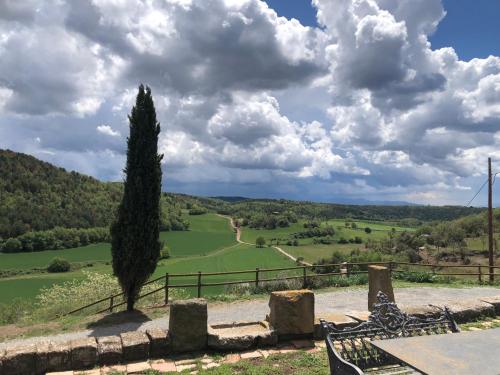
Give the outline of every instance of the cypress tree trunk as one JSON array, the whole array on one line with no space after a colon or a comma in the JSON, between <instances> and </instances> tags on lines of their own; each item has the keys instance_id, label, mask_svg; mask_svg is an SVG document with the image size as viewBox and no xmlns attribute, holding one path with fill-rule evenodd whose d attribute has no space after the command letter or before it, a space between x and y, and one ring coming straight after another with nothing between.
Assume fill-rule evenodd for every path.
<instances>
[{"instance_id":1,"label":"cypress tree trunk","mask_svg":"<svg viewBox=\"0 0 500 375\"><path fill-rule=\"evenodd\" d=\"M130 129L130 135L127 141L128 146L126 167L124 171L126 176L123 197L117 213L117 218L111 227L112 245L112 262L114 274L118 279L127 301L127 311L133 310L135 302L142 286L155 270L160 254L159 229L160 221L161 169L161 163L162 155L158 155L157 145L160 126L156 119L155 109L150 89L140 85L135 105L129 117Z\"/></svg>"}]
</instances>

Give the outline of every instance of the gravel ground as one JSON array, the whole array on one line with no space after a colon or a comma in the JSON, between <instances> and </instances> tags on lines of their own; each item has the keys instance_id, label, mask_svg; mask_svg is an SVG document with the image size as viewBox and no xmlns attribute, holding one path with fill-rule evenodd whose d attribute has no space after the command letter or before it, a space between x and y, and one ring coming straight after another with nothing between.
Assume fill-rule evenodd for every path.
<instances>
[{"instance_id":1,"label":"gravel ground","mask_svg":"<svg viewBox=\"0 0 500 375\"><path fill-rule=\"evenodd\" d=\"M401 306L410 305L435 304L439 305L463 300L489 296L500 295L500 288L485 287L465 288L420 287L416 288L405 288L395 289L396 302ZM223 322L227 323L237 321L249 321L264 320L269 311L268 299L259 299L257 300L245 301L230 303L217 303L209 304L208 311L208 317L209 323ZM0 348L13 343L20 343L27 344L47 340L62 341L92 336L97 337L118 334L124 332L136 330L145 330L152 327L168 328L168 316L141 323L126 323L105 327L99 327L83 331L47 336L11 340L0 344ZM364 288L360 290L339 290L331 292L316 293L315 300L315 307L316 313L332 312L341 313L348 313L354 311L367 311L367 292Z\"/></svg>"}]
</instances>

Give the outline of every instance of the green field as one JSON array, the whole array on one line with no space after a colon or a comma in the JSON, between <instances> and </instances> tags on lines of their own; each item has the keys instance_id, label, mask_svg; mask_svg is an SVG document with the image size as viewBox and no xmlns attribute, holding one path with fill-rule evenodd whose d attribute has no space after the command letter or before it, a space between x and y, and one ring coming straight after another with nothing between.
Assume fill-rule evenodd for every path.
<instances>
[{"instance_id":1,"label":"green field","mask_svg":"<svg viewBox=\"0 0 500 375\"><path fill-rule=\"evenodd\" d=\"M169 273L219 272L260 268L277 268L295 265L290 260L274 250L268 248L258 249L253 246L238 244L235 240L235 234L228 224L228 220L213 214L188 217L191 224L191 230L186 232L161 232L161 239L166 241L171 250L172 258L160 262L153 278ZM97 244L78 248L63 250L54 250L32 253L0 254L0 269L27 269L44 267L57 255L73 262L96 261L110 261L110 244ZM5 279L0 279L0 302L7 302L16 297L34 298L42 287L46 287L69 280L83 278L82 270L72 272L57 274L39 273ZM252 275L209 276L202 282L219 282L229 280L237 280L256 277ZM111 266L102 264L84 269L97 272L111 272ZM190 283L195 282L197 278L173 278L172 283ZM204 293L219 293L223 291L223 287L206 287ZM195 293L193 288L190 292Z\"/></svg>"},{"instance_id":2,"label":"green field","mask_svg":"<svg viewBox=\"0 0 500 375\"><path fill-rule=\"evenodd\" d=\"M183 257L195 255L205 255L217 250L223 248L236 244L235 235L230 228L228 220L220 217L214 214L204 214L206 215L189 216L190 227L190 231L174 232L162 232L160 237L168 246L171 250L171 257Z\"/></svg>"},{"instance_id":3,"label":"green field","mask_svg":"<svg viewBox=\"0 0 500 375\"><path fill-rule=\"evenodd\" d=\"M100 243L71 249L57 250L50 250L38 252L8 254L0 253L0 269L21 269L44 268L48 265L53 258L57 257L61 257L71 262L104 261L111 261L110 245L107 243Z\"/></svg>"},{"instance_id":4,"label":"green field","mask_svg":"<svg viewBox=\"0 0 500 375\"><path fill-rule=\"evenodd\" d=\"M409 231L415 230L411 228L396 227L379 223L372 223L356 221L358 228L354 229L345 227L345 221L341 220L330 220L321 224L323 226L330 225L336 230L333 239L338 241L342 237L348 240L357 236L362 238L365 241L370 238L376 240L386 237L393 227L398 232L406 230ZM256 238L261 236L268 240L275 238L287 239L291 239L290 234L307 230L303 227L304 221L300 221L284 228L277 228L273 230L259 229L255 229L247 227L242 227L242 240L251 243L255 243ZM298 240L300 244L312 244L313 240L312 238ZM364 231L365 227L369 227L372 231L369 235Z\"/></svg>"}]
</instances>

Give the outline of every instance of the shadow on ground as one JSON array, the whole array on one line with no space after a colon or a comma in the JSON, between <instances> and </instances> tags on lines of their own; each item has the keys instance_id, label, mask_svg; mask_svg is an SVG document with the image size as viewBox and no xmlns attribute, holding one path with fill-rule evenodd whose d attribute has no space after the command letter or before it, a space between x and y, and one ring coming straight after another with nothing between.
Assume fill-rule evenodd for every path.
<instances>
[{"instance_id":1,"label":"shadow on ground","mask_svg":"<svg viewBox=\"0 0 500 375\"><path fill-rule=\"evenodd\" d=\"M118 335L121 333L131 331L135 331L145 323L152 320L141 311L136 310L131 312L126 311L109 314L96 321L92 322L87 325L87 328L91 330L90 336L95 337L111 335Z\"/></svg>"}]
</instances>

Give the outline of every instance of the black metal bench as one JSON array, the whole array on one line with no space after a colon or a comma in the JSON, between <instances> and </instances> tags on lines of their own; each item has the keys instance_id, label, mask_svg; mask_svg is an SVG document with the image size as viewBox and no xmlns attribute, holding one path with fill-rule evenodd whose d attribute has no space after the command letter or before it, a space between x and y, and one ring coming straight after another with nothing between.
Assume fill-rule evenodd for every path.
<instances>
[{"instance_id":1,"label":"black metal bench","mask_svg":"<svg viewBox=\"0 0 500 375\"><path fill-rule=\"evenodd\" d=\"M400 337L406 337L459 332L459 327L446 307L442 309L439 316L434 318L421 318L403 313L395 303L389 301L385 293L379 292L377 296L377 303L373 305L373 310L367 321L356 326L339 329L332 323L321 320L322 329L325 335L331 374L336 375L356 375L385 373L390 374L420 374L405 366L396 359L388 356L370 344L372 340L390 339Z\"/></svg>"}]
</instances>

